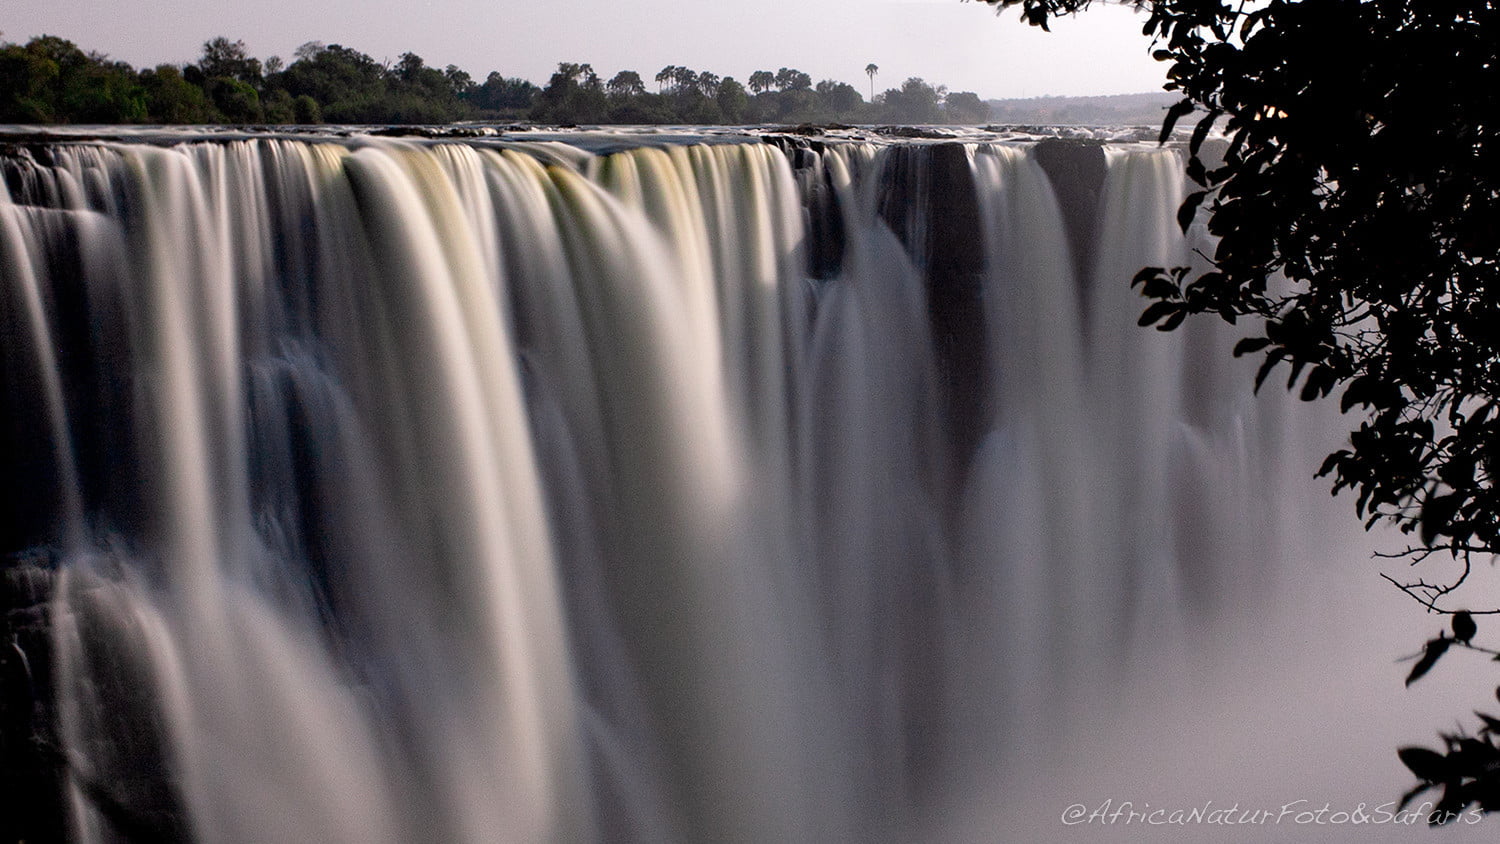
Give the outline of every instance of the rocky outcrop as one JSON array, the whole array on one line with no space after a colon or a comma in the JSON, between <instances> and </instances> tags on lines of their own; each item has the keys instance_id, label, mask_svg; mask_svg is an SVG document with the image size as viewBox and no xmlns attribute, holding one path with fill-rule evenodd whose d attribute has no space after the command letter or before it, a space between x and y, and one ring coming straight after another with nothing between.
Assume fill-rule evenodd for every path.
<instances>
[{"instance_id":1,"label":"rocky outcrop","mask_svg":"<svg viewBox=\"0 0 1500 844\"><path fill-rule=\"evenodd\" d=\"M1095 258L1099 203L1107 169L1103 141L1082 139L1047 138L1037 143L1034 150L1036 160L1051 180L1060 205L1077 276L1083 287L1087 288Z\"/></svg>"}]
</instances>

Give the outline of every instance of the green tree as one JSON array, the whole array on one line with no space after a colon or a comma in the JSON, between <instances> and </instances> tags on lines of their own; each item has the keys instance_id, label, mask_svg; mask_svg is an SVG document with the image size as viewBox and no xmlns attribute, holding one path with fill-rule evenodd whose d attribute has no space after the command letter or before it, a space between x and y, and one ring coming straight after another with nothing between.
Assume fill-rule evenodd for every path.
<instances>
[{"instance_id":1,"label":"green tree","mask_svg":"<svg viewBox=\"0 0 1500 844\"><path fill-rule=\"evenodd\" d=\"M854 87L846 83L833 80L823 80L816 85L815 90L818 97L820 108L831 116L844 117L856 111L863 103L863 99Z\"/></svg>"},{"instance_id":2,"label":"green tree","mask_svg":"<svg viewBox=\"0 0 1500 844\"><path fill-rule=\"evenodd\" d=\"M293 101L293 122L299 125L315 125L323 122L321 107L312 97L304 94L296 97Z\"/></svg>"},{"instance_id":3,"label":"green tree","mask_svg":"<svg viewBox=\"0 0 1500 844\"><path fill-rule=\"evenodd\" d=\"M280 88L268 89L260 99L262 118L264 122L275 125L302 123L297 119L295 101L288 92Z\"/></svg>"},{"instance_id":4,"label":"green tree","mask_svg":"<svg viewBox=\"0 0 1500 844\"><path fill-rule=\"evenodd\" d=\"M769 93L759 98L764 100L762 117L766 120L783 123L821 122L826 116L823 112L816 92L808 89L794 89Z\"/></svg>"},{"instance_id":5,"label":"green tree","mask_svg":"<svg viewBox=\"0 0 1500 844\"><path fill-rule=\"evenodd\" d=\"M705 96L711 97L716 95L721 81L721 77L709 71L703 71L697 74L694 85Z\"/></svg>"},{"instance_id":6,"label":"green tree","mask_svg":"<svg viewBox=\"0 0 1500 844\"><path fill-rule=\"evenodd\" d=\"M725 119L716 99L704 96L695 89L684 101L679 103L675 113L676 122L700 125L711 125L724 123Z\"/></svg>"},{"instance_id":7,"label":"green tree","mask_svg":"<svg viewBox=\"0 0 1500 844\"><path fill-rule=\"evenodd\" d=\"M476 86L471 74L450 63L442 72L453 95L458 98L466 98Z\"/></svg>"},{"instance_id":8,"label":"green tree","mask_svg":"<svg viewBox=\"0 0 1500 844\"><path fill-rule=\"evenodd\" d=\"M428 66L420 56L409 52L402 54L397 63L387 74L385 94L382 105L383 121L412 124L429 124L450 122L466 115L466 105L461 99L461 89L465 91L470 84L467 74L452 66L447 72Z\"/></svg>"},{"instance_id":9,"label":"green tree","mask_svg":"<svg viewBox=\"0 0 1500 844\"><path fill-rule=\"evenodd\" d=\"M658 82L658 93L662 93L664 89L664 84L675 79L675 74L678 69L675 65L664 66L654 77L654 81Z\"/></svg>"},{"instance_id":10,"label":"green tree","mask_svg":"<svg viewBox=\"0 0 1500 844\"><path fill-rule=\"evenodd\" d=\"M875 97L874 88L874 79L879 70L878 65L871 63L866 65L864 71L869 78L870 88L870 97L872 103Z\"/></svg>"},{"instance_id":11,"label":"green tree","mask_svg":"<svg viewBox=\"0 0 1500 844\"><path fill-rule=\"evenodd\" d=\"M884 120L895 123L924 124L937 122L940 118L940 95L939 90L918 77L907 78L900 89L889 89L884 94Z\"/></svg>"},{"instance_id":12,"label":"green tree","mask_svg":"<svg viewBox=\"0 0 1500 844\"><path fill-rule=\"evenodd\" d=\"M744 121L749 100L746 90L738 81L731 77L724 77L720 82L715 94L715 98L725 123L738 124Z\"/></svg>"},{"instance_id":13,"label":"green tree","mask_svg":"<svg viewBox=\"0 0 1500 844\"><path fill-rule=\"evenodd\" d=\"M1367 526L1387 521L1414 538L1404 555L1414 566L1440 553L1458 560L1458 575L1394 580L1428 609L1453 615L1454 630L1429 642L1408 680L1418 679L1452 648L1474 648L1473 616L1498 611L1494 599L1460 589L1471 566L1500 552L1500 336L1493 327L1500 316L1500 175L1493 152L1500 140L1500 10L1491 0L1275 0L1250 5L1212 0L1157 0L1143 5L1158 59L1170 63L1167 87L1184 95L1164 121L1164 140L1178 119L1196 111L1203 116L1189 139L1188 175L1198 186L1178 215L1185 226L1204 210L1209 231L1219 239L1206 271L1159 267L1136 276L1151 303L1140 321L1171 330L1190 314L1213 313L1248 330L1235 353L1261 357L1257 386L1279 370L1306 400L1341 392L1341 407L1358 411L1348 446L1329 456L1320 469L1337 490L1349 489ZM1425 787L1443 788L1439 809L1500 808L1500 721L1488 719L1478 737L1446 736L1446 754L1407 747L1401 756ZM1088 0L986 0L1003 8L1018 6L1033 25L1089 5ZM1221 121L1229 142L1222 154L1209 154L1205 139Z\"/></svg>"},{"instance_id":14,"label":"green tree","mask_svg":"<svg viewBox=\"0 0 1500 844\"><path fill-rule=\"evenodd\" d=\"M230 123L243 124L262 122L264 117L258 93L249 83L227 77L219 76L208 80L204 89L212 103L224 120Z\"/></svg>"},{"instance_id":15,"label":"green tree","mask_svg":"<svg viewBox=\"0 0 1500 844\"><path fill-rule=\"evenodd\" d=\"M960 124L971 124L982 123L989 119L989 107L975 92L955 92L947 95L944 99L943 109L945 122Z\"/></svg>"},{"instance_id":16,"label":"green tree","mask_svg":"<svg viewBox=\"0 0 1500 844\"><path fill-rule=\"evenodd\" d=\"M147 119L146 94L133 68L123 63L111 62L102 54L84 52L71 42L54 36L38 36L23 46L8 44L0 48L0 118L9 122L42 123L139 123Z\"/></svg>"},{"instance_id":17,"label":"green tree","mask_svg":"<svg viewBox=\"0 0 1500 844\"><path fill-rule=\"evenodd\" d=\"M317 41L309 41L302 44L294 50L294 60L311 60L316 58L321 53L328 48L323 42Z\"/></svg>"},{"instance_id":18,"label":"green tree","mask_svg":"<svg viewBox=\"0 0 1500 844\"><path fill-rule=\"evenodd\" d=\"M603 84L590 65L564 62L558 64L558 69L551 77L548 84L539 94L532 108L532 116L538 120L557 123L599 123L608 119L608 104Z\"/></svg>"},{"instance_id":19,"label":"green tree","mask_svg":"<svg viewBox=\"0 0 1500 844\"><path fill-rule=\"evenodd\" d=\"M776 85L775 74L764 70L760 70L752 73L748 78L748 87L750 91L756 94L760 94L771 90Z\"/></svg>"},{"instance_id":20,"label":"green tree","mask_svg":"<svg viewBox=\"0 0 1500 844\"><path fill-rule=\"evenodd\" d=\"M606 83L606 92L615 97L632 97L646 94L644 83L638 72L631 70L621 70Z\"/></svg>"},{"instance_id":21,"label":"green tree","mask_svg":"<svg viewBox=\"0 0 1500 844\"><path fill-rule=\"evenodd\" d=\"M389 120L383 108L387 87L385 68L369 56L337 44L325 45L318 42L308 42L295 51L297 59L278 76L278 82L295 100L305 95L318 104L323 119L336 123L374 123Z\"/></svg>"},{"instance_id":22,"label":"green tree","mask_svg":"<svg viewBox=\"0 0 1500 844\"><path fill-rule=\"evenodd\" d=\"M617 124L662 124L680 121L670 104L667 96L650 92L636 96L613 98L609 106L608 121Z\"/></svg>"},{"instance_id":23,"label":"green tree","mask_svg":"<svg viewBox=\"0 0 1500 844\"><path fill-rule=\"evenodd\" d=\"M483 83L469 93L468 99L474 107L491 116L515 115L527 112L531 109L541 89L525 79L504 77L498 72L491 72Z\"/></svg>"},{"instance_id":24,"label":"green tree","mask_svg":"<svg viewBox=\"0 0 1500 844\"><path fill-rule=\"evenodd\" d=\"M698 73L690 68L683 66L676 66L674 70L672 77L673 88L679 92L691 88L696 88L698 77Z\"/></svg>"},{"instance_id":25,"label":"green tree","mask_svg":"<svg viewBox=\"0 0 1500 844\"><path fill-rule=\"evenodd\" d=\"M36 51L14 44L0 45L0 120L9 123L49 123L57 119L55 104L54 88L61 71L57 62Z\"/></svg>"},{"instance_id":26,"label":"green tree","mask_svg":"<svg viewBox=\"0 0 1500 844\"><path fill-rule=\"evenodd\" d=\"M806 73L792 68L782 67L775 73L774 84L781 91L807 90L812 88L813 84L811 77Z\"/></svg>"},{"instance_id":27,"label":"green tree","mask_svg":"<svg viewBox=\"0 0 1500 844\"><path fill-rule=\"evenodd\" d=\"M202 88L186 81L180 69L171 65L160 65L155 68L141 71L139 79L146 95L148 118L151 123L168 124L202 124L214 122L219 118Z\"/></svg>"},{"instance_id":28,"label":"green tree","mask_svg":"<svg viewBox=\"0 0 1500 844\"><path fill-rule=\"evenodd\" d=\"M261 63L256 59L249 56L244 41L231 41L221 36L204 43L198 67L206 79L227 78L257 87L262 83L263 73Z\"/></svg>"}]
</instances>

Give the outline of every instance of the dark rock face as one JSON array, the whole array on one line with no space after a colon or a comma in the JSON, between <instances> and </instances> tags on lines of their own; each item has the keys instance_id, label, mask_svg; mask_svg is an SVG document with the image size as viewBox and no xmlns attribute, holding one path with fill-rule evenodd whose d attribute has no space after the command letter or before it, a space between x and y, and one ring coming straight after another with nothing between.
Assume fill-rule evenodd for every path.
<instances>
[{"instance_id":1,"label":"dark rock face","mask_svg":"<svg viewBox=\"0 0 1500 844\"><path fill-rule=\"evenodd\" d=\"M1099 203L1107 168L1102 141L1079 139L1047 138L1039 142L1034 149L1036 159L1051 181L1059 201L1077 277L1085 294L1091 283L1091 272L1095 259L1096 239L1094 234L1098 227Z\"/></svg>"},{"instance_id":2,"label":"dark rock face","mask_svg":"<svg viewBox=\"0 0 1500 844\"><path fill-rule=\"evenodd\" d=\"M824 123L820 124L810 123L803 123L792 126L785 126L774 129L775 132L801 136L814 137L826 135L829 131L846 130L854 128L846 124L832 123Z\"/></svg>"},{"instance_id":3,"label":"dark rock face","mask_svg":"<svg viewBox=\"0 0 1500 844\"><path fill-rule=\"evenodd\" d=\"M956 138L956 134L950 131L928 127L912 126L882 126L875 129L876 133L884 136L901 138L950 140Z\"/></svg>"},{"instance_id":4,"label":"dark rock face","mask_svg":"<svg viewBox=\"0 0 1500 844\"><path fill-rule=\"evenodd\" d=\"M122 240L79 227L78 215L60 210L54 180L36 178L37 168L51 164L51 150L39 149L0 158L0 175L13 202L31 229L30 252L23 256L47 282L29 295L21 283L0 288L0 335L9 339L0 355L0 507L0 773L0 843L63 841L71 811L65 783L71 778L116 833L130 841L171 841L186 838L175 799L161 782L166 763L153 762L128 777L119 771L87 773L73 768L62 747L54 646L55 598L72 507L92 515L91 527L106 533L140 531L142 485L135 462L134 383L122 374L132 371L123 298L127 285ZM138 671L98 691L112 702L99 716L149 725L149 686ZM82 639L86 658L109 658L126 640L106 630ZM60 436L44 385L49 373L57 379L67 430ZM47 327L41 337L26 296L34 295ZM59 458L64 436L70 448L71 474ZM122 745L117 755L129 757L136 749ZM47 360L37 351L44 344L54 355ZM144 736L143 727L120 735Z\"/></svg>"},{"instance_id":5,"label":"dark rock face","mask_svg":"<svg viewBox=\"0 0 1500 844\"><path fill-rule=\"evenodd\" d=\"M846 238L846 224L822 154L826 142L803 137L812 133L765 135L762 142L776 147L786 155L801 189L804 210L807 216L806 267L810 278L825 280L837 276L842 269Z\"/></svg>"},{"instance_id":6,"label":"dark rock face","mask_svg":"<svg viewBox=\"0 0 1500 844\"><path fill-rule=\"evenodd\" d=\"M54 561L45 553L37 552L5 559L0 565L0 608L5 639L0 644L0 818L4 825L3 841L56 842L64 840L63 757L56 728L49 605L55 573Z\"/></svg>"},{"instance_id":7,"label":"dark rock face","mask_svg":"<svg viewBox=\"0 0 1500 844\"><path fill-rule=\"evenodd\" d=\"M897 147L887 159L886 169L880 176L879 214L905 246L925 278L929 312L943 385L943 407L949 423L949 441L955 465L962 465L978 442L985 398L984 355L986 336L982 289L985 261L978 197L967 150L960 144Z\"/></svg>"},{"instance_id":8,"label":"dark rock face","mask_svg":"<svg viewBox=\"0 0 1500 844\"><path fill-rule=\"evenodd\" d=\"M67 840L70 805L68 785L75 786L108 830L109 840L163 844L191 840L164 748L169 746L156 707L153 688L134 637L139 633L87 613L78 632L76 657L87 663L92 703L83 709L89 766L82 769L63 749L54 635L57 590L64 588L59 573L59 556L54 549L40 548L0 557L0 621L5 641L0 642L0 825L0 842L62 842ZM75 584L68 594L87 603L95 599L87 592L111 587L97 585L80 591Z\"/></svg>"},{"instance_id":9,"label":"dark rock face","mask_svg":"<svg viewBox=\"0 0 1500 844\"><path fill-rule=\"evenodd\" d=\"M986 267L985 240L974 173L967 149L961 144L949 143L906 149L925 156L924 236L920 246L928 296L928 312L941 381L942 401L947 431L947 446L940 472L951 483L958 483L956 467L968 465L984 433L987 398L986 350L987 334L982 290ZM943 699L925 699L942 681L933 655L941 652L939 642L931 640L909 643L911 678L908 733L911 748L928 747L922 736L940 735L949 717ZM933 572L919 572L913 585L913 614L942 613L941 587ZM915 753L910 761L914 786L921 792L938 785L943 762L933 750ZM931 623L913 628L932 632L941 629L941 624Z\"/></svg>"},{"instance_id":10,"label":"dark rock face","mask_svg":"<svg viewBox=\"0 0 1500 844\"><path fill-rule=\"evenodd\" d=\"M8 481L0 487L0 552L12 552L56 542L62 533L67 489L75 491L85 511L94 512L106 501L119 502L110 511L115 525L129 525L140 486L133 456L133 385L128 377L128 323L123 314L120 254L90 243L65 213L40 210L33 212L38 221L38 249L30 257L50 282L36 292L47 319L46 346L54 351L50 365L38 355L39 341L19 290L0 290L0 335L12 339L0 357L0 477ZM61 390L76 477L62 477L59 438L51 408L37 398L46 395L44 373L55 367Z\"/></svg>"},{"instance_id":11,"label":"dark rock face","mask_svg":"<svg viewBox=\"0 0 1500 844\"><path fill-rule=\"evenodd\" d=\"M930 179L927 214L930 221L927 235L929 311L945 389L945 399L956 458L964 465L982 433L974 423L984 419L986 326L982 289L985 269L984 236L972 166L963 145L943 144L931 148Z\"/></svg>"}]
</instances>

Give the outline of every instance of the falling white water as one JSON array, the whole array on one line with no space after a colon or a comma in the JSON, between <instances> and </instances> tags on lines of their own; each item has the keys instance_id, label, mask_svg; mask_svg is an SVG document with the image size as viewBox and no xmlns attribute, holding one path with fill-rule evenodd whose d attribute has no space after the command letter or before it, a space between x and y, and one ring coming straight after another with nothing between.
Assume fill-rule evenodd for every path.
<instances>
[{"instance_id":1,"label":"falling white water","mask_svg":"<svg viewBox=\"0 0 1500 844\"><path fill-rule=\"evenodd\" d=\"M987 374L992 408L985 435L968 472L962 544L969 587L963 591L966 646L954 674L969 688L964 720L986 725L987 742L967 747L978 766L1003 744L1043 746L1052 742L1067 723L1067 708L1088 690L1082 681L1117 663L1103 643L1115 640L1119 629L1118 572L1079 564L1099 553L1094 527L1105 515L1096 466L1108 451L1100 450L1093 424L1107 418L1086 403L1086 395L1103 395L1091 388L1085 367L1082 305L1061 215L1045 172L1022 148L980 148L974 156L986 235L985 325L988 332Z\"/></svg>"},{"instance_id":2,"label":"falling white water","mask_svg":"<svg viewBox=\"0 0 1500 844\"><path fill-rule=\"evenodd\" d=\"M16 413L6 436L43 456L8 460L8 486L42 491L3 513L7 554L45 546L61 561L52 607L57 718L66 749L71 835L79 841L178 836L206 842L1061 840L1055 814L1140 758L1135 785L1171 774L1149 749L1156 712L1209 712L1267 652L1214 643L1268 635L1254 623L1296 624L1291 574L1364 538L1323 528L1325 501L1309 516L1307 472L1341 423L1275 395L1253 400L1228 327L1192 323L1168 335L1134 325L1145 300L1127 283L1138 267L1196 261L1173 216L1184 187L1175 151L1109 147L1088 267L1080 267L1053 182L1028 145L977 144L941 161L930 147L742 143L640 147L601 157L555 143L197 140L176 144L71 142L7 160L0 204L0 395ZM965 338L934 303L948 292L928 238L947 225L971 228L974 310ZM977 219L952 219L938 190L952 165L972 187ZM1274 702L1329 675L1305 657L1265 694ZM978 348L973 403L953 402L957 346ZM1395 767L1363 779L1398 795L1406 780ZM1357 744L1395 763L1378 729ZM1304 753L1344 753L1329 739ZM1336 706L1306 716L1328 725Z\"/></svg>"}]
</instances>

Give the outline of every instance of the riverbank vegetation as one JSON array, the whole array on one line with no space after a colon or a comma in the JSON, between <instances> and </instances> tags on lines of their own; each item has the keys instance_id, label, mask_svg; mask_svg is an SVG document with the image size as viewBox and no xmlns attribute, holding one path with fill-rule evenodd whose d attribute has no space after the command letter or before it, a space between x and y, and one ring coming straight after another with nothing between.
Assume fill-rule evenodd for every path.
<instances>
[{"instance_id":1,"label":"riverbank vegetation","mask_svg":"<svg viewBox=\"0 0 1500 844\"><path fill-rule=\"evenodd\" d=\"M951 92L915 77L867 101L853 85L830 79L818 81L796 68L754 71L745 81L683 66L665 66L648 80L635 70L622 70L606 78L587 63L562 62L544 86L492 71L481 81L456 66L433 67L411 52L391 64L342 45L310 42L297 48L290 64L275 56L263 60L250 56L244 43L221 37L206 42L196 63L138 69L54 36L38 36L24 44L0 43L0 122L22 124L428 124L468 120L565 124L745 124L823 122L866 123L983 123L990 109L974 92Z\"/></svg>"}]
</instances>

